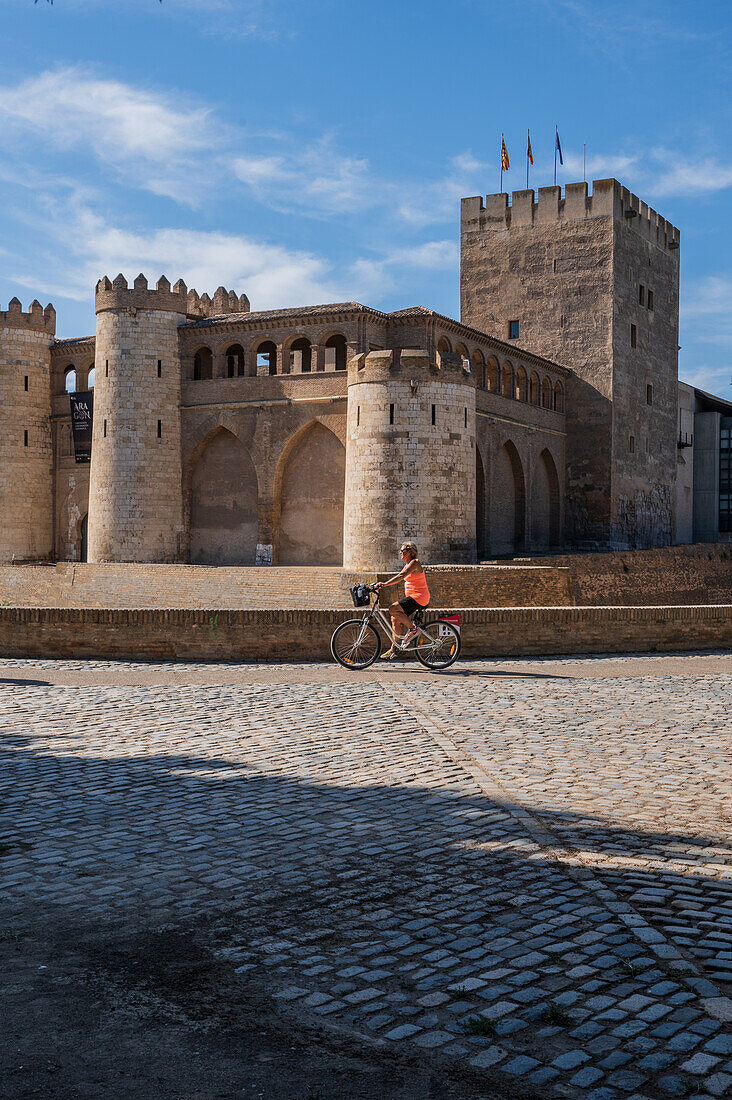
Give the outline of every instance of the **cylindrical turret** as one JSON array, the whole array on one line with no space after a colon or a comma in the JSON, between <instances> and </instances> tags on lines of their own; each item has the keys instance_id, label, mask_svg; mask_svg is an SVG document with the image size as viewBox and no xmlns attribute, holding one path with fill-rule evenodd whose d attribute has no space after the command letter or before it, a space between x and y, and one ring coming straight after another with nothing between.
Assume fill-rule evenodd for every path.
<instances>
[{"instance_id":1,"label":"cylindrical turret","mask_svg":"<svg viewBox=\"0 0 732 1100\"><path fill-rule=\"evenodd\" d=\"M96 285L96 342L94 415L89 497L88 554L89 562L168 562L181 560L182 522L182 488L180 422L180 372L177 328L186 321L187 287L180 280L172 289L167 279L159 279L155 290L149 290L146 278L140 274L131 290L121 275L112 283L105 277Z\"/></svg>"},{"instance_id":2,"label":"cylindrical turret","mask_svg":"<svg viewBox=\"0 0 732 1100\"><path fill-rule=\"evenodd\" d=\"M344 521L344 568L356 570L381 570L397 568L399 541L406 539L416 542L422 560L427 563L469 562L475 559L475 383L459 356L443 356L433 364L425 350L377 351L351 359L348 370L348 424Z\"/></svg>"},{"instance_id":3,"label":"cylindrical turret","mask_svg":"<svg viewBox=\"0 0 732 1100\"><path fill-rule=\"evenodd\" d=\"M38 301L33 302L28 313L23 313L20 300L13 298L7 311L0 311L0 497L2 504L2 523L0 527L0 561L33 561L51 557L53 550L52 458L50 369L51 365L50 347L54 339L56 315L51 304L44 310Z\"/></svg>"}]
</instances>

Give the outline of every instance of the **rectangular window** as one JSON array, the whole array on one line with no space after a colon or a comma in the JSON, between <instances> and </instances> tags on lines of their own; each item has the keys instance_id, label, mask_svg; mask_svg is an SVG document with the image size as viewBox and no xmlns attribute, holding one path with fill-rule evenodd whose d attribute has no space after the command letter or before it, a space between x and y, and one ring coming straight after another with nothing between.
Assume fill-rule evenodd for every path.
<instances>
[{"instance_id":1,"label":"rectangular window","mask_svg":"<svg viewBox=\"0 0 732 1100\"><path fill-rule=\"evenodd\" d=\"M162 435L162 424L161 420L157 420L157 435L158 439L161 439Z\"/></svg>"},{"instance_id":2,"label":"rectangular window","mask_svg":"<svg viewBox=\"0 0 732 1100\"><path fill-rule=\"evenodd\" d=\"M640 284L639 287L639 303L642 307L645 303L645 289L644 285Z\"/></svg>"},{"instance_id":3,"label":"rectangular window","mask_svg":"<svg viewBox=\"0 0 732 1100\"><path fill-rule=\"evenodd\" d=\"M631 324L630 329L630 335L631 347L636 349L637 345L637 329L635 324Z\"/></svg>"},{"instance_id":4,"label":"rectangular window","mask_svg":"<svg viewBox=\"0 0 732 1100\"><path fill-rule=\"evenodd\" d=\"M157 377L161 379L162 367L162 361L158 359L157 364Z\"/></svg>"},{"instance_id":5,"label":"rectangular window","mask_svg":"<svg viewBox=\"0 0 732 1100\"><path fill-rule=\"evenodd\" d=\"M394 403L390 404L390 425L393 425L394 421Z\"/></svg>"},{"instance_id":6,"label":"rectangular window","mask_svg":"<svg viewBox=\"0 0 732 1100\"><path fill-rule=\"evenodd\" d=\"M24 446L28 448L29 442L29 433L27 429L24 432Z\"/></svg>"},{"instance_id":7,"label":"rectangular window","mask_svg":"<svg viewBox=\"0 0 732 1100\"><path fill-rule=\"evenodd\" d=\"M646 390L647 392L646 397L647 401L647 405L652 406L653 404L653 388L652 384L647 384Z\"/></svg>"},{"instance_id":8,"label":"rectangular window","mask_svg":"<svg viewBox=\"0 0 732 1100\"><path fill-rule=\"evenodd\" d=\"M24 378L24 388L26 392L28 392L29 386L29 376L26 375Z\"/></svg>"},{"instance_id":9,"label":"rectangular window","mask_svg":"<svg viewBox=\"0 0 732 1100\"><path fill-rule=\"evenodd\" d=\"M431 422L433 426L435 425L436 421L436 406L433 404L431 407Z\"/></svg>"},{"instance_id":10,"label":"rectangular window","mask_svg":"<svg viewBox=\"0 0 732 1100\"><path fill-rule=\"evenodd\" d=\"M647 299L647 306L648 310L653 311L654 307L653 300L653 291L649 289Z\"/></svg>"},{"instance_id":11,"label":"rectangular window","mask_svg":"<svg viewBox=\"0 0 732 1100\"><path fill-rule=\"evenodd\" d=\"M509 339L518 339L519 335L519 320L513 320L509 322Z\"/></svg>"},{"instance_id":12,"label":"rectangular window","mask_svg":"<svg viewBox=\"0 0 732 1100\"><path fill-rule=\"evenodd\" d=\"M107 434L107 421L108 420L104 419L103 424L103 437L106 438Z\"/></svg>"},{"instance_id":13,"label":"rectangular window","mask_svg":"<svg viewBox=\"0 0 732 1100\"><path fill-rule=\"evenodd\" d=\"M719 533L732 533L732 418L724 417L721 422L720 441L719 495Z\"/></svg>"}]
</instances>

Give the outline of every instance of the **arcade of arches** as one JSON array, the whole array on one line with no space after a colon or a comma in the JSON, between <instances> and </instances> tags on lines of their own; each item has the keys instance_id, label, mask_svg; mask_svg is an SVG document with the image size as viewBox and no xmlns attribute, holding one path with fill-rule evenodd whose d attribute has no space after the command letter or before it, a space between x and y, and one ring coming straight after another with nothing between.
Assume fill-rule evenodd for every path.
<instances>
[{"instance_id":1,"label":"arcade of arches","mask_svg":"<svg viewBox=\"0 0 732 1100\"><path fill-rule=\"evenodd\" d=\"M274 559L278 564L301 565L338 565L342 564L343 508L345 481L345 448L332 432L316 421L296 434L282 455L275 480L275 540ZM198 454L191 476L189 501L190 561L194 564L231 565L254 565L257 557L260 498L259 478L250 452L232 432L222 428L209 437Z\"/></svg>"},{"instance_id":2,"label":"arcade of arches","mask_svg":"<svg viewBox=\"0 0 732 1100\"><path fill-rule=\"evenodd\" d=\"M526 471L516 446L507 440L492 459L490 472L486 469L480 450L476 446L476 547L478 561L489 557L511 555L528 551L544 551L559 546L561 529L559 480L554 460L548 449L544 449L530 469ZM531 489L527 495L527 481Z\"/></svg>"}]
</instances>

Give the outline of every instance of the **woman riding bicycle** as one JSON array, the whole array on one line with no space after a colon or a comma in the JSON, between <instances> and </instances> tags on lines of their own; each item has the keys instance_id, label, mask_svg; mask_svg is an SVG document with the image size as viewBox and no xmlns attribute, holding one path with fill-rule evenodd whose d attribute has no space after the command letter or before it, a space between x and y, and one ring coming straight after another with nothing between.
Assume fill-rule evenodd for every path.
<instances>
[{"instance_id":1,"label":"woman riding bicycle","mask_svg":"<svg viewBox=\"0 0 732 1100\"><path fill-rule=\"evenodd\" d=\"M391 604L389 610L392 623L392 645L388 651L381 655L381 659L394 659L394 646L399 645L404 649L413 638L417 638L418 632L414 627L410 618L417 610L426 608L431 600L424 569L418 559L417 546L412 542L403 542L399 552L405 564L401 571L390 579L375 586L378 591L384 588L398 585L404 580L405 597Z\"/></svg>"}]
</instances>

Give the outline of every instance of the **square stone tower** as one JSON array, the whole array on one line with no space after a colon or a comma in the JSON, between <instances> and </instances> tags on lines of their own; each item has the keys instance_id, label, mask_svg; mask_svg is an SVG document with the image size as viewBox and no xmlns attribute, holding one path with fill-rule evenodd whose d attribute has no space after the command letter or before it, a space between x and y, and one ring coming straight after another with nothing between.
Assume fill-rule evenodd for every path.
<instances>
[{"instance_id":1,"label":"square stone tower","mask_svg":"<svg viewBox=\"0 0 732 1100\"><path fill-rule=\"evenodd\" d=\"M679 231L614 179L594 181L590 197L586 182L567 185L562 199L560 187L540 188L535 203L533 190L513 192L511 204L506 193L463 199L461 217L461 320L570 368L575 375L568 379L566 406L567 445L566 538L571 545L595 543L620 549L664 545L672 542L677 425L679 274Z\"/></svg>"}]
</instances>

